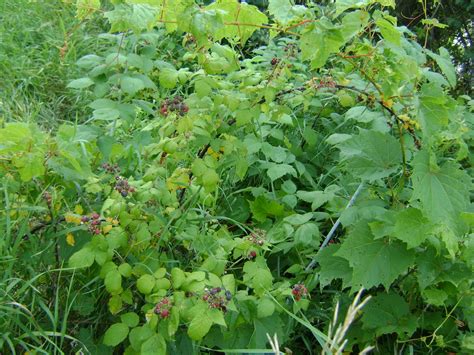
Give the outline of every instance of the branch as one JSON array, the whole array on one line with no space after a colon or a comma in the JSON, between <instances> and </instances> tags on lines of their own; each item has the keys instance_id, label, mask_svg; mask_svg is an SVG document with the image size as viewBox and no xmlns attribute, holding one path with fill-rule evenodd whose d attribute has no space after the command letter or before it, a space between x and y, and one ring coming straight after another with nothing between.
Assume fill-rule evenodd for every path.
<instances>
[{"instance_id":1,"label":"branch","mask_svg":"<svg viewBox=\"0 0 474 355\"><path fill-rule=\"evenodd\" d=\"M339 215L339 217L336 221L331 229L327 235L316 255L316 256L313 257L311 261L306 268L305 271L309 271L315 267L316 263L316 258L320 251L327 246L341 222L341 218ZM344 211L351 207L355 202L355 201L362 190L364 186L364 182L361 182L351 198L348 203L344 210Z\"/></svg>"}]
</instances>

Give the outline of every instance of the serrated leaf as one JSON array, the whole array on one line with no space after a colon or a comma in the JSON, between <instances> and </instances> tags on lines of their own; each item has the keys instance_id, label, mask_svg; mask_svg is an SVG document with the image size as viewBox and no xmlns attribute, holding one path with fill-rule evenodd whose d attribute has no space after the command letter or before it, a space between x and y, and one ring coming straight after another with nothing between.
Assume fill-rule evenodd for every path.
<instances>
[{"instance_id":1,"label":"serrated leaf","mask_svg":"<svg viewBox=\"0 0 474 355\"><path fill-rule=\"evenodd\" d=\"M296 176L297 174L296 170L290 165L288 164L281 164L269 163L271 167L267 170L267 174L270 178L272 182L288 174L293 175L291 176Z\"/></svg>"},{"instance_id":2,"label":"serrated leaf","mask_svg":"<svg viewBox=\"0 0 474 355\"><path fill-rule=\"evenodd\" d=\"M471 180L467 173L461 170L456 163L449 161L439 166L435 163L430 161L430 154L426 151L420 151L415 157L413 161L413 170L412 179L414 188L412 199L413 201L420 200L422 207L424 213L432 223L443 224L455 231L457 231L461 228L460 217L461 212L465 211L469 203L469 193L472 185Z\"/></svg>"},{"instance_id":3,"label":"serrated leaf","mask_svg":"<svg viewBox=\"0 0 474 355\"><path fill-rule=\"evenodd\" d=\"M141 345L140 354L145 355L165 355L167 354L166 349L167 349L166 342L164 338L161 334L155 334L149 338Z\"/></svg>"},{"instance_id":4,"label":"serrated leaf","mask_svg":"<svg viewBox=\"0 0 474 355\"><path fill-rule=\"evenodd\" d=\"M407 243L409 249L420 245L432 234L434 230L433 226L428 219L424 217L420 210L413 208L408 208L398 213L395 218L396 220L395 226L393 232L394 237L406 243Z\"/></svg>"},{"instance_id":5,"label":"serrated leaf","mask_svg":"<svg viewBox=\"0 0 474 355\"><path fill-rule=\"evenodd\" d=\"M406 248L401 242L384 239L375 239L366 221L361 221L355 227L341 245L340 249L336 252L336 256L342 257L348 261L353 270L352 283L353 289L358 289L362 286L367 289L382 284L387 290L393 282L413 264L414 260L414 253Z\"/></svg>"},{"instance_id":6,"label":"serrated leaf","mask_svg":"<svg viewBox=\"0 0 474 355\"><path fill-rule=\"evenodd\" d=\"M340 245L332 244L321 250L317 255L316 259L320 266L319 277L319 281L322 288L328 285L335 279L341 279L344 287L349 287L352 276L352 270L347 260L334 254L340 249Z\"/></svg>"},{"instance_id":7,"label":"serrated leaf","mask_svg":"<svg viewBox=\"0 0 474 355\"><path fill-rule=\"evenodd\" d=\"M92 249L86 247L80 250L72 255L69 260L69 266L73 268L81 268L90 267L94 262L95 258L95 254Z\"/></svg>"},{"instance_id":8,"label":"serrated leaf","mask_svg":"<svg viewBox=\"0 0 474 355\"><path fill-rule=\"evenodd\" d=\"M300 244L304 246L314 245L319 239L320 235L318 225L315 223L306 223L300 226L299 226L294 235L295 243Z\"/></svg>"},{"instance_id":9,"label":"serrated leaf","mask_svg":"<svg viewBox=\"0 0 474 355\"><path fill-rule=\"evenodd\" d=\"M129 332L129 328L126 324L122 323L117 323L109 327L105 333L104 337L103 342L106 345L115 347L116 346L122 342L127 336Z\"/></svg>"},{"instance_id":10,"label":"serrated leaf","mask_svg":"<svg viewBox=\"0 0 474 355\"><path fill-rule=\"evenodd\" d=\"M232 41L240 41L243 45L257 29L261 25L268 22L267 16L261 12L256 6L248 4L244 2L240 3L236 0L218 0L206 7L207 10L223 11L222 19L226 25L212 34L215 39L218 40L225 38ZM239 22L246 25L239 26Z\"/></svg>"},{"instance_id":11,"label":"serrated leaf","mask_svg":"<svg viewBox=\"0 0 474 355\"><path fill-rule=\"evenodd\" d=\"M292 8L292 4L291 4L290 0L268 0L268 9L269 13L273 16L276 21L284 25L288 24L295 16L291 13Z\"/></svg>"},{"instance_id":12,"label":"serrated leaf","mask_svg":"<svg viewBox=\"0 0 474 355\"><path fill-rule=\"evenodd\" d=\"M138 78L129 76L123 76L120 80L120 85L122 90L126 93L130 95L134 95L139 91L144 89L145 85L143 81Z\"/></svg>"},{"instance_id":13,"label":"serrated leaf","mask_svg":"<svg viewBox=\"0 0 474 355\"><path fill-rule=\"evenodd\" d=\"M374 330L377 336L384 334L397 333L401 335L409 336L413 334L417 327L418 323L416 317L410 313L409 307L406 301L399 295L392 292L387 294L381 293L372 298L363 310L362 320L364 328Z\"/></svg>"},{"instance_id":14,"label":"serrated leaf","mask_svg":"<svg viewBox=\"0 0 474 355\"><path fill-rule=\"evenodd\" d=\"M172 68L162 68L164 69L160 70L159 76L159 80L160 84L162 87L171 89L175 87L177 85L178 79L178 72L176 69Z\"/></svg>"},{"instance_id":15,"label":"serrated leaf","mask_svg":"<svg viewBox=\"0 0 474 355\"><path fill-rule=\"evenodd\" d=\"M454 66L451 60L449 53L445 48L441 47L439 50L439 55L432 52L433 51L426 50L427 54L436 61L442 72L446 77L450 85L454 88L456 85L456 71Z\"/></svg>"},{"instance_id":16,"label":"serrated leaf","mask_svg":"<svg viewBox=\"0 0 474 355\"><path fill-rule=\"evenodd\" d=\"M399 142L394 137L389 134L376 131L363 131L358 135L352 136L351 138L336 145L341 151L341 157L346 164L346 168L353 175L362 179L371 181L389 176L399 170L401 159L401 154Z\"/></svg>"},{"instance_id":17,"label":"serrated leaf","mask_svg":"<svg viewBox=\"0 0 474 355\"><path fill-rule=\"evenodd\" d=\"M209 317L208 312L203 312L193 318L189 326L187 333L190 338L197 341L202 339L209 331L213 323L212 319Z\"/></svg>"}]
</instances>

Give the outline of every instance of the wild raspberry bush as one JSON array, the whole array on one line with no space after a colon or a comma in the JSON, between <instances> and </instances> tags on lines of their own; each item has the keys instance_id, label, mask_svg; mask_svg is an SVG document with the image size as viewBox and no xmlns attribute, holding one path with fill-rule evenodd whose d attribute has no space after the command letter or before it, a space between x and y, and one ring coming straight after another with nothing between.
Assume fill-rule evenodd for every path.
<instances>
[{"instance_id":1,"label":"wild raspberry bush","mask_svg":"<svg viewBox=\"0 0 474 355\"><path fill-rule=\"evenodd\" d=\"M54 134L46 134L30 123L7 123L0 130L0 152L10 221L33 217L42 223L16 232L51 240L54 260L65 263L84 287L70 286L78 301L66 329L82 343L65 341L67 351L84 351L86 342L105 352L161 354L268 348L267 333L295 353L324 352L353 297L359 288L372 297L360 313L352 314L350 329L344 329L344 350L357 352L372 344L383 353L410 351L469 351L472 316L471 272L472 228L469 173L472 113L469 98L448 95L457 79L447 51L432 52L420 46L408 29L397 26L390 14L390 1L355 2L339 1L326 5L294 5L288 1L270 1L267 11L233 0L220 0L205 6L192 2L164 3L116 0L105 12L96 11L110 23L110 33L103 36L104 51L78 59L85 76L70 83L70 87L91 95L90 114L83 125L64 125ZM79 16L90 17L96 2L78 2ZM21 215L17 206L39 202L43 207ZM62 236L74 234L76 245L67 245ZM82 324L94 319L94 333Z\"/></svg>"}]
</instances>

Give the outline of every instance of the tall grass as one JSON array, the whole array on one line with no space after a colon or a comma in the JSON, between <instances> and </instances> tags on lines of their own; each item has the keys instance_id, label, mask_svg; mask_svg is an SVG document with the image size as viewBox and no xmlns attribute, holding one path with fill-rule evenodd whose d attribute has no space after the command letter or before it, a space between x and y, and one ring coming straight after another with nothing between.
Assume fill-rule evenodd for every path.
<instances>
[{"instance_id":1,"label":"tall grass","mask_svg":"<svg viewBox=\"0 0 474 355\"><path fill-rule=\"evenodd\" d=\"M81 98L66 88L68 82L79 75L77 68L74 64L81 56L95 50L99 44L96 34L105 31L100 21L92 21L81 24L75 17L74 6L59 0L0 0L0 120L9 121L35 121L46 127L53 127L64 121L76 120L76 115L81 118L84 107L81 103ZM67 48L63 45L67 39Z\"/></svg>"}]
</instances>

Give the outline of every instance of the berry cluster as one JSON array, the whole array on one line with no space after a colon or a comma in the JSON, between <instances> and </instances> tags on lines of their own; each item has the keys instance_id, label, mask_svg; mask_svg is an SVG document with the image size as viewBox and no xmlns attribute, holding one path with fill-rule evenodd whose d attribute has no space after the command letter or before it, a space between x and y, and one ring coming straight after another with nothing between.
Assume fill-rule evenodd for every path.
<instances>
[{"instance_id":1,"label":"berry cluster","mask_svg":"<svg viewBox=\"0 0 474 355\"><path fill-rule=\"evenodd\" d=\"M206 288L202 299L208 303L210 308L215 308L225 312L227 311L227 306L228 302L232 299L232 295L230 291L222 289L221 287L215 287L211 289Z\"/></svg>"},{"instance_id":2,"label":"berry cluster","mask_svg":"<svg viewBox=\"0 0 474 355\"><path fill-rule=\"evenodd\" d=\"M100 225L101 223L100 215L99 214L94 212L89 216L85 215L81 217L81 224L88 224L88 230L92 233L97 235L101 233Z\"/></svg>"},{"instance_id":3,"label":"berry cluster","mask_svg":"<svg viewBox=\"0 0 474 355\"><path fill-rule=\"evenodd\" d=\"M303 285L305 284L295 284L292 289L292 294L294 297L296 301L298 301L303 297L308 295L308 293L307 288Z\"/></svg>"},{"instance_id":4,"label":"berry cluster","mask_svg":"<svg viewBox=\"0 0 474 355\"><path fill-rule=\"evenodd\" d=\"M318 89L321 88L329 88L331 89L336 88L336 82L331 78L322 78L318 81L320 82L316 82L316 86Z\"/></svg>"},{"instance_id":5,"label":"berry cluster","mask_svg":"<svg viewBox=\"0 0 474 355\"><path fill-rule=\"evenodd\" d=\"M119 192L123 197L127 197L129 193L131 193L135 192L135 188L129 185L128 181L125 179L119 176L116 176L115 178L116 182L115 186L115 190Z\"/></svg>"},{"instance_id":6,"label":"berry cluster","mask_svg":"<svg viewBox=\"0 0 474 355\"><path fill-rule=\"evenodd\" d=\"M260 229L255 229L254 232L253 232L245 238L245 239L258 246L263 246L266 234L266 233L264 230Z\"/></svg>"},{"instance_id":7,"label":"berry cluster","mask_svg":"<svg viewBox=\"0 0 474 355\"><path fill-rule=\"evenodd\" d=\"M273 57L271 61L271 65L274 66L278 64L280 60L278 58L274 57Z\"/></svg>"},{"instance_id":8,"label":"berry cluster","mask_svg":"<svg viewBox=\"0 0 474 355\"><path fill-rule=\"evenodd\" d=\"M171 112L175 112L181 116L185 114L189 111L189 107L183 102L183 97L182 97L178 95L171 99L169 98L163 101L160 108L160 113L165 116L166 116Z\"/></svg>"},{"instance_id":9,"label":"berry cluster","mask_svg":"<svg viewBox=\"0 0 474 355\"><path fill-rule=\"evenodd\" d=\"M106 172L112 174L119 173L120 171L120 169L117 164L103 163L101 166Z\"/></svg>"},{"instance_id":10,"label":"berry cluster","mask_svg":"<svg viewBox=\"0 0 474 355\"><path fill-rule=\"evenodd\" d=\"M170 314L170 310L172 306L172 304L168 297L165 297L159 301L156 305L154 309L154 313L158 315L163 319L169 318Z\"/></svg>"}]
</instances>

